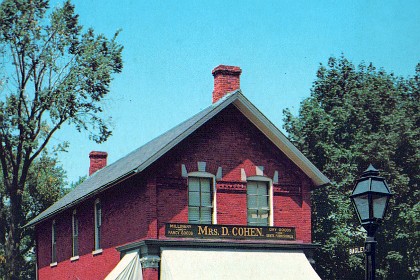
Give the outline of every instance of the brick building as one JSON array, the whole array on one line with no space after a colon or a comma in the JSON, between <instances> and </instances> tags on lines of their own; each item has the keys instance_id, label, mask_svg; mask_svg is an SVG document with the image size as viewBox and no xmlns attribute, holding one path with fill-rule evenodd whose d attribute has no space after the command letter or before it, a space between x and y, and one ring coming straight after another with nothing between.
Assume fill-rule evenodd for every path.
<instances>
[{"instance_id":1,"label":"brick building","mask_svg":"<svg viewBox=\"0 0 420 280\"><path fill-rule=\"evenodd\" d=\"M75 189L31 221L27 226L35 226L36 238L37 271L39 279L143 279L147 280L168 279L320 279L310 265L315 245L311 243L311 189L329 183L328 179L304 156L283 135L240 91L240 67L220 65L213 70L214 81L213 104L187 120L112 164L106 165L106 152L90 152L90 177Z\"/></svg>"}]
</instances>

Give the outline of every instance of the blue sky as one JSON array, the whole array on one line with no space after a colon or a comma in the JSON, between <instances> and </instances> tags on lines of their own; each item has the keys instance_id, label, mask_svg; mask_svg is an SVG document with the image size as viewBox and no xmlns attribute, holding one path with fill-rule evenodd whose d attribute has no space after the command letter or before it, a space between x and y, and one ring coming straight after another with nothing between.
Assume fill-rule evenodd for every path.
<instances>
[{"instance_id":1,"label":"blue sky","mask_svg":"<svg viewBox=\"0 0 420 280\"><path fill-rule=\"evenodd\" d=\"M252 102L278 127L282 127L282 110L289 107L296 115L301 101L309 96L311 86L320 63L326 63L329 57L343 54L355 64L372 62L375 66L405 77L413 75L415 66L420 60L420 1L227 1L106 1L78 0L73 2L80 17L80 23L85 27L93 27L97 33L103 33L111 37L117 29L122 29L118 40L124 47L123 55L124 65L123 72L115 76L110 92L103 104L106 116L112 118L113 135L106 143L99 145L89 141L86 133L79 133L67 126L55 135L54 143L65 140L70 142L69 152L58 155L70 182L88 173L89 162L88 153L93 150L107 151L109 164L122 157L211 104L213 85L212 69L220 64L234 65L242 67L241 88L245 96ZM55 1L50 4L55 7L59 1Z\"/></svg>"}]
</instances>

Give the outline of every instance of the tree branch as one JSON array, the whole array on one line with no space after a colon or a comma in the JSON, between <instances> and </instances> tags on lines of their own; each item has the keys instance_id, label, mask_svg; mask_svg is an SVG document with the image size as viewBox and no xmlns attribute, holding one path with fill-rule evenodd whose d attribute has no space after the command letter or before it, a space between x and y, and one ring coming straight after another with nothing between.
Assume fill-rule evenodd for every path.
<instances>
[{"instance_id":1,"label":"tree branch","mask_svg":"<svg viewBox=\"0 0 420 280\"><path fill-rule=\"evenodd\" d=\"M45 147L48 143L51 137L55 132L55 131L59 129L62 124L66 121L67 121L67 117L66 119L60 119L60 120L48 134L44 141L34 154L29 158L29 163L32 163L33 161L40 153Z\"/></svg>"}]
</instances>

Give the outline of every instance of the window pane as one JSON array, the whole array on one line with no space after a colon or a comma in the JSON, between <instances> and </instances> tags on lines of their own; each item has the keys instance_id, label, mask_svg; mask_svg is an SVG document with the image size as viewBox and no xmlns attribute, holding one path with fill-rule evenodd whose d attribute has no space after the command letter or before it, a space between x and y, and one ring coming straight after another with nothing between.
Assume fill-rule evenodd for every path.
<instances>
[{"instance_id":1,"label":"window pane","mask_svg":"<svg viewBox=\"0 0 420 280\"><path fill-rule=\"evenodd\" d=\"M78 220L76 215L74 215L73 220L73 235L77 236L78 234Z\"/></svg>"},{"instance_id":2,"label":"window pane","mask_svg":"<svg viewBox=\"0 0 420 280\"><path fill-rule=\"evenodd\" d=\"M191 177L189 177L188 180L189 191L192 191L199 192L200 190L199 178Z\"/></svg>"},{"instance_id":3,"label":"window pane","mask_svg":"<svg viewBox=\"0 0 420 280\"><path fill-rule=\"evenodd\" d=\"M78 254L78 239L76 236L73 240L73 256L77 256Z\"/></svg>"},{"instance_id":4,"label":"window pane","mask_svg":"<svg viewBox=\"0 0 420 280\"><path fill-rule=\"evenodd\" d=\"M201 222L204 223L210 224L212 219L211 220L212 209L210 208L201 208Z\"/></svg>"},{"instance_id":5,"label":"window pane","mask_svg":"<svg viewBox=\"0 0 420 280\"><path fill-rule=\"evenodd\" d=\"M256 195L257 193L257 184L254 182L248 182L247 187L247 193L252 195Z\"/></svg>"},{"instance_id":6,"label":"window pane","mask_svg":"<svg viewBox=\"0 0 420 280\"><path fill-rule=\"evenodd\" d=\"M201 178L200 180L201 184L201 192L208 193L212 192L211 191L210 184L210 179L205 178Z\"/></svg>"},{"instance_id":7,"label":"window pane","mask_svg":"<svg viewBox=\"0 0 420 280\"><path fill-rule=\"evenodd\" d=\"M269 214L268 211L262 210L263 211L259 211L259 223L258 225L264 226L268 226L268 218Z\"/></svg>"},{"instance_id":8,"label":"window pane","mask_svg":"<svg viewBox=\"0 0 420 280\"><path fill-rule=\"evenodd\" d=\"M259 218L264 219L268 219L268 210L260 210L259 213Z\"/></svg>"},{"instance_id":9,"label":"window pane","mask_svg":"<svg viewBox=\"0 0 420 280\"><path fill-rule=\"evenodd\" d=\"M258 221L259 220L250 216L248 216L248 223L249 225L254 224L256 224Z\"/></svg>"},{"instance_id":10,"label":"window pane","mask_svg":"<svg viewBox=\"0 0 420 280\"><path fill-rule=\"evenodd\" d=\"M257 222L253 225L260 226L268 226L268 223L266 219L259 219L258 222Z\"/></svg>"},{"instance_id":11,"label":"window pane","mask_svg":"<svg viewBox=\"0 0 420 280\"><path fill-rule=\"evenodd\" d=\"M257 196L253 195L248 195L247 198L248 208L251 209L257 209L258 207Z\"/></svg>"},{"instance_id":12,"label":"window pane","mask_svg":"<svg viewBox=\"0 0 420 280\"><path fill-rule=\"evenodd\" d=\"M268 195L268 192L266 183L259 183L258 188L258 194L261 195Z\"/></svg>"},{"instance_id":13,"label":"window pane","mask_svg":"<svg viewBox=\"0 0 420 280\"><path fill-rule=\"evenodd\" d=\"M100 228L98 228L97 235L97 240L96 249L100 249L101 247L100 242L101 244L101 235Z\"/></svg>"},{"instance_id":14,"label":"window pane","mask_svg":"<svg viewBox=\"0 0 420 280\"><path fill-rule=\"evenodd\" d=\"M266 209L268 209L268 197L266 196L259 196L258 199L258 204L259 208Z\"/></svg>"},{"instance_id":15,"label":"window pane","mask_svg":"<svg viewBox=\"0 0 420 280\"><path fill-rule=\"evenodd\" d=\"M192 206L200 206L200 196L199 192L189 192L189 205Z\"/></svg>"},{"instance_id":16,"label":"window pane","mask_svg":"<svg viewBox=\"0 0 420 280\"><path fill-rule=\"evenodd\" d=\"M189 223L190 222L198 222L200 218L199 211L199 207L189 207L188 212Z\"/></svg>"},{"instance_id":17,"label":"window pane","mask_svg":"<svg viewBox=\"0 0 420 280\"><path fill-rule=\"evenodd\" d=\"M52 258L51 262L53 263L56 262L56 245L54 242L52 245Z\"/></svg>"},{"instance_id":18,"label":"window pane","mask_svg":"<svg viewBox=\"0 0 420 280\"><path fill-rule=\"evenodd\" d=\"M248 212L248 217L252 218L253 219L257 219L258 217L258 210L254 209L249 209Z\"/></svg>"},{"instance_id":19,"label":"window pane","mask_svg":"<svg viewBox=\"0 0 420 280\"><path fill-rule=\"evenodd\" d=\"M202 193L201 196L201 206L212 206L211 198L211 194L209 193Z\"/></svg>"},{"instance_id":20,"label":"window pane","mask_svg":"<svg viewBox=\"0 0 420 280\"><path fill-rule=\"evenodd\" d=\"M96 202L96 211L97 227L100 227L101 225L101 205L99 201L97 204Z\"/></svg>"}]
</instances>

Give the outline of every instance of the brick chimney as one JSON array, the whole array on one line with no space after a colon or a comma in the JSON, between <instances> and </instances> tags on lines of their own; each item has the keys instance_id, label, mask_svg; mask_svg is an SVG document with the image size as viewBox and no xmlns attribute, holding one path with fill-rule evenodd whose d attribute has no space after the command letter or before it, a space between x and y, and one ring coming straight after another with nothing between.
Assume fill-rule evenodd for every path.
<instances>
[{"instance_id":1,"label":"brick chimney","mask_svg":"<svg viewBox=\"0 0 420 280\"><path fill-rule=\"evenodd\" d=\"M101 169L107 165L107 156L108 156L107 152L97 151L93 151L89 153L90 163L89 172L89 176Z\"/></svg>"},{"instance_id":2,"label":"brick chimney","mask_svg":"<svg viewBox=\"0 0 420 280\"><path fill-rule=\"evenodd\" d=\"M242 71L239 67L235 66L220 65L213 69L212 73L214 77L213 103L217 102L217 101L228 93L236 90L240 88L240 75Z\"/></svg>"}]
</instances>

